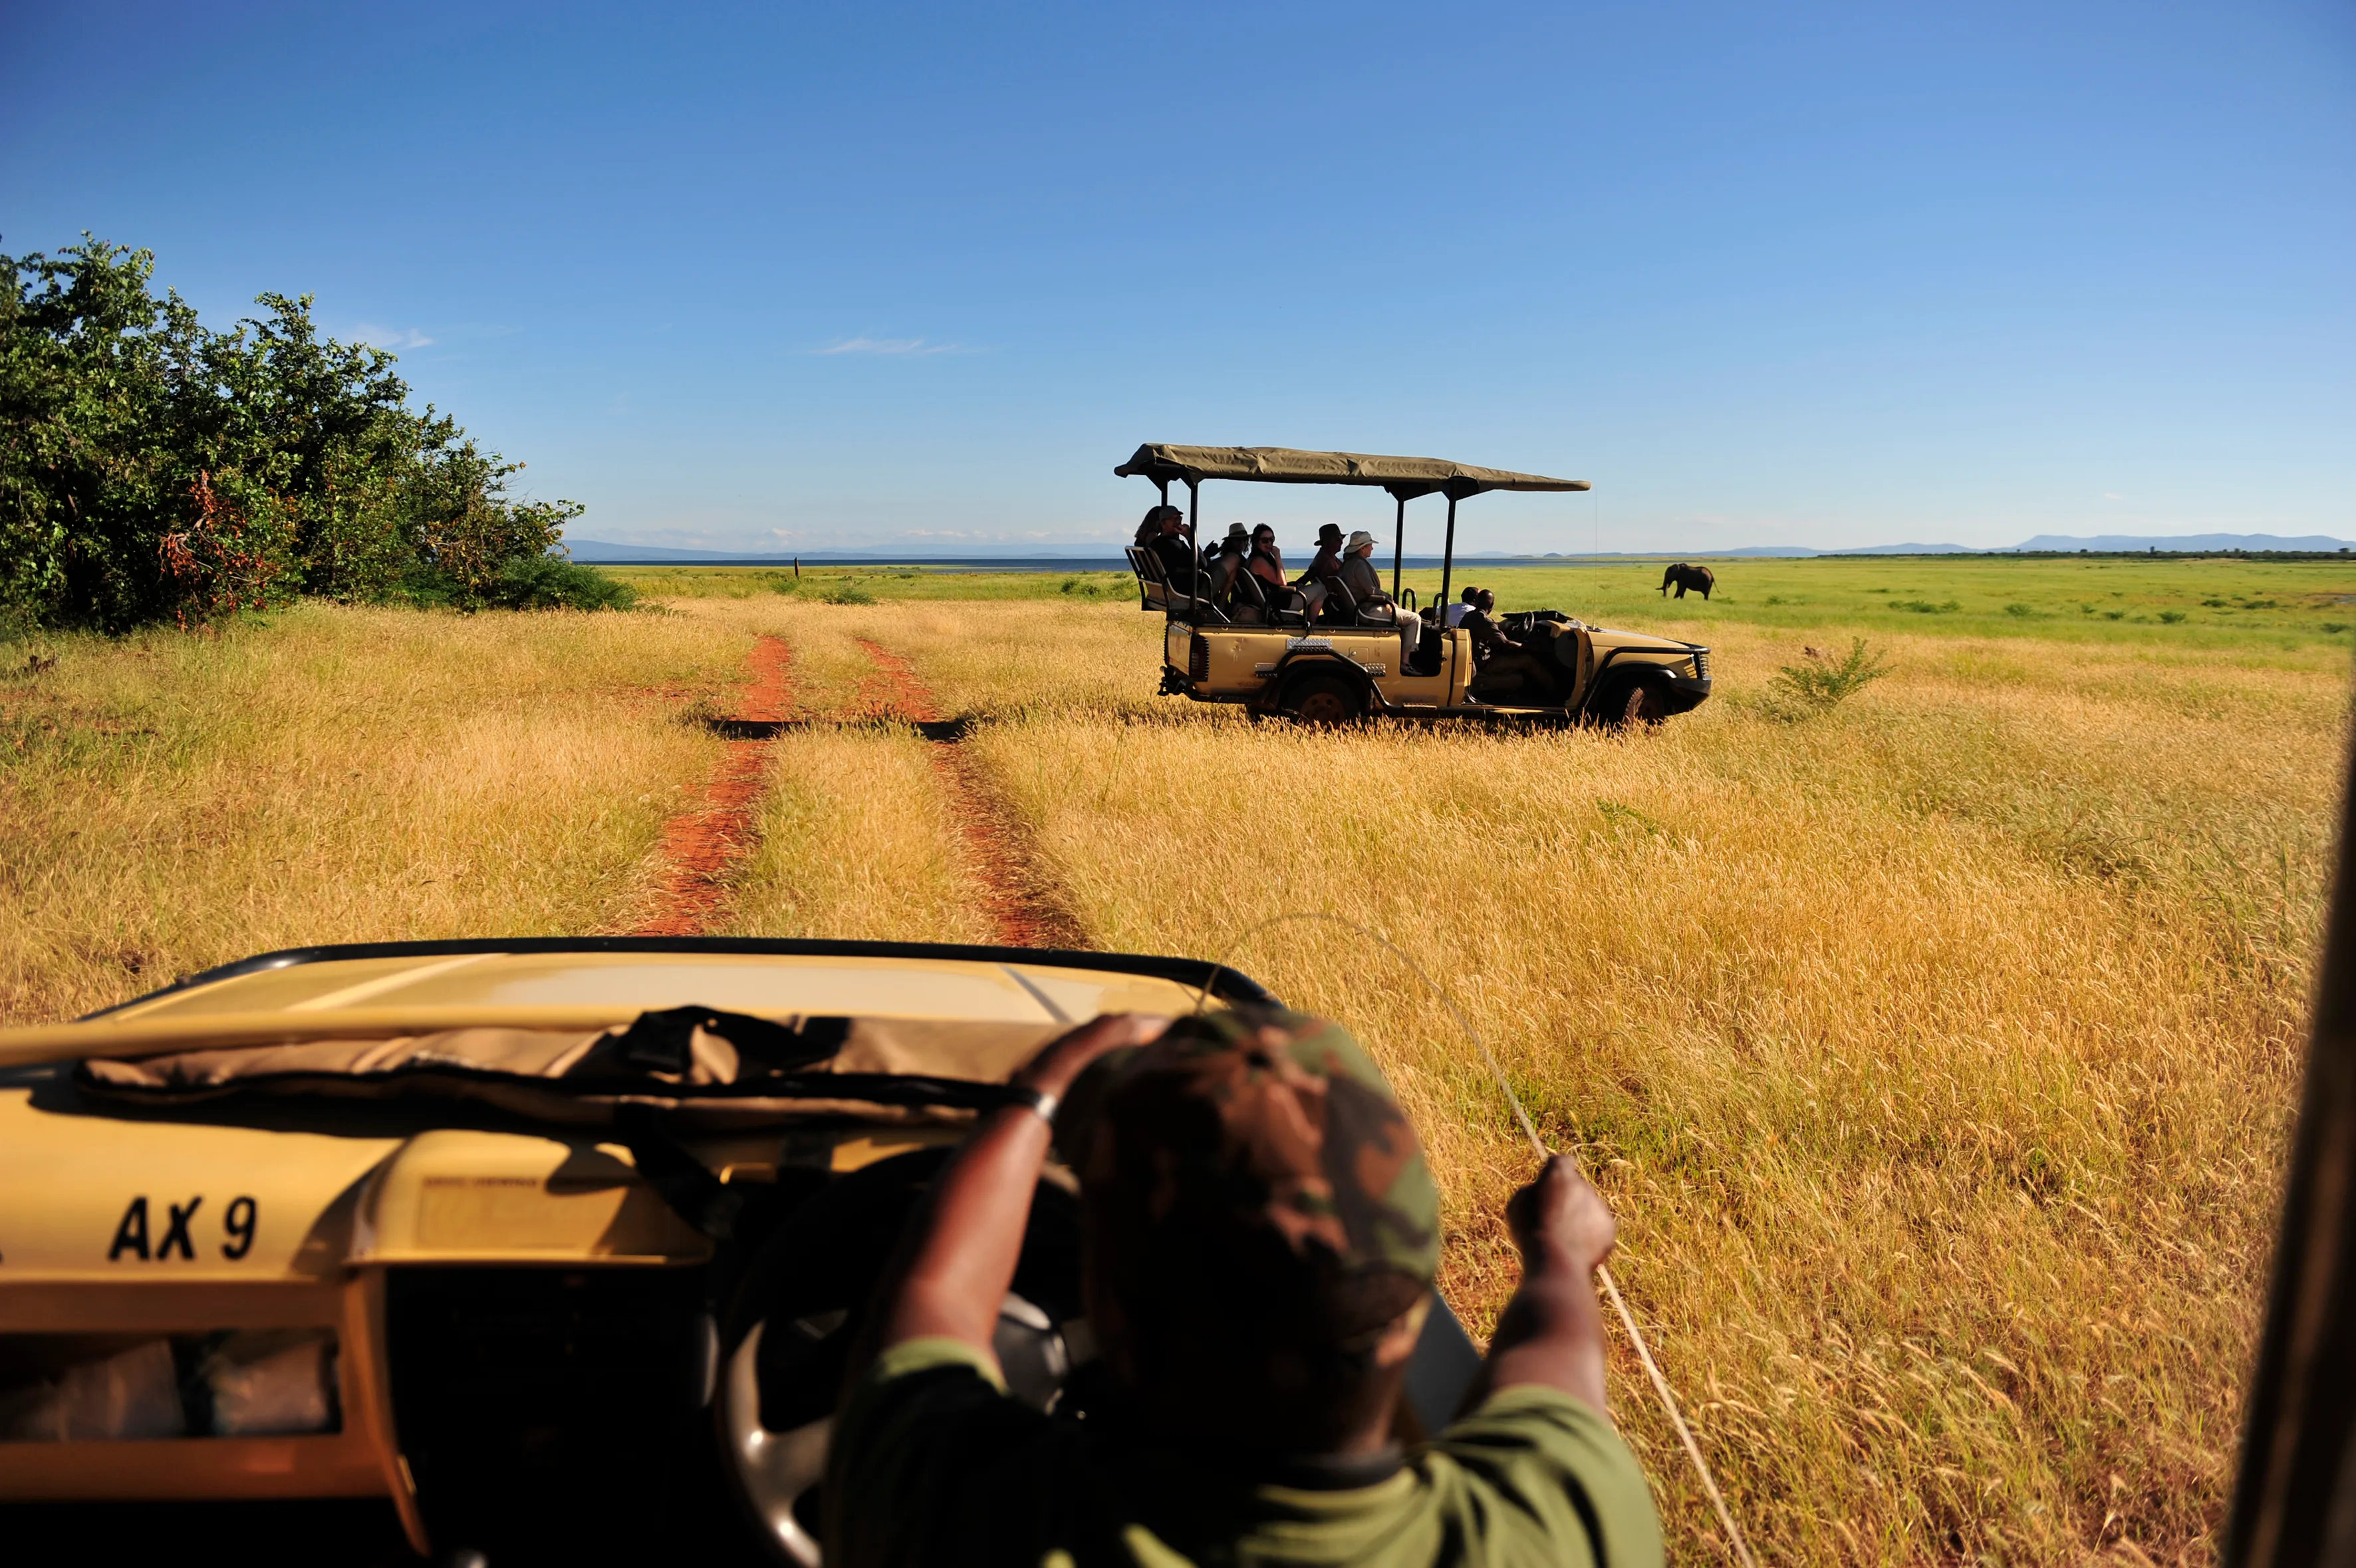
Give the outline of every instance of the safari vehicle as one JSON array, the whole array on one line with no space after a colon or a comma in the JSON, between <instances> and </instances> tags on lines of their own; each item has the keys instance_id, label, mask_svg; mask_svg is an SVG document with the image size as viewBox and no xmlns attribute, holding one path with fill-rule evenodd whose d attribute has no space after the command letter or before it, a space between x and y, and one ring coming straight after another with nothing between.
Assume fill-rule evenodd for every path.
<instances>
[{"instance_id":1,"label":"safari vehicle","mask_svg":"<svg viewBox=\"0 0 2356 1568\"><path fill-rule=\"evenodd\" d=\"M74 1023L0 1032L0 1500L378 1498L390 1503L416 1552L581 1561L714 1540L728 1557L815 1563L814 1507L846 1350L903 1220L969 1121L1045 1039L1103 1011L1166 1013L1270 999L1248 978L1194 960L916 944L679 939L589 939L327 946L252 957ZM1068 1173L1051 1165L996 1339L1012 1387L1037 1403L1084 1415L1092 1365L1078 1294L1076 1206ZM1431 1315L1410 1374L1412 1407L1436 1430L1468 1384L1478 1358L1443 1303Z\"/></svg>"},{"instance_id":2,"label":"safari vehicle","mask_svg":"<svg viewBox=\"0 0 2356 1568\"><path fill-rule=\"evenodd\" d=\"M1162 692L1319 725L1344 724L1374 714L1417 718L1651 724L1694 708L1710 693L1708 649L1643 633L1591 626L1551 609L1500 617L1500 627L1544 669L1477 682L1471 632L1445 626L1459 500L1488 491L1581 491L1589 483L1425 458L1269 447L1215 447L1147 444L1113 472L1154 482L1166 506L1173 481L1187 486L1187 538L1194 541L1205 480L1368 487L1385 489L1396 502L1391 594L1403 611L1417 611L1414 591L1400 585L1407 503L1435 493L1448 500L1440 602L1397 619L1334 595L1318 619L1273 605L1249 573L1238 573L1227 596L1212 597L1200 580L1173 584L1150 550L1129 550L1143 608L1167 616Z\"/></svg>"}]
</instances>

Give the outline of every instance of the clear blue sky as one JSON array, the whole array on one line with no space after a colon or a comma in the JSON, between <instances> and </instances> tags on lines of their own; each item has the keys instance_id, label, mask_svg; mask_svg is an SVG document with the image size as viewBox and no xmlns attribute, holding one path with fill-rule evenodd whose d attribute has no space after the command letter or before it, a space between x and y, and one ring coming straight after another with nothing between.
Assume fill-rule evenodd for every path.
<instances>
[{"instance_id":1,"label":"clear blue sky","mask_svg":"<svg viewBox=\"0 0 2356 1568\"><path fill-rule=\"evenodd\" d=\"M1465 510L1466 548L1641 549L1935 541L2006 545L2038 532L2356 533L2356 6L2285 4L1057 6L121 5L0 5L0 249L50 250L83 231L155 250L161 276L221 325L262 289L314 292L327 328L395 347L412 386L529 469L533 491L587 502L579 537L744 548L1051 546L1125 536L1151 492L1108 471L1141 440L1331 446L1432 455L1593 479L1594 497L1488 497ZM1379 494L1207 486L1207 516L1360 519L1387 510Z\"/></svg>"}]
</instances>

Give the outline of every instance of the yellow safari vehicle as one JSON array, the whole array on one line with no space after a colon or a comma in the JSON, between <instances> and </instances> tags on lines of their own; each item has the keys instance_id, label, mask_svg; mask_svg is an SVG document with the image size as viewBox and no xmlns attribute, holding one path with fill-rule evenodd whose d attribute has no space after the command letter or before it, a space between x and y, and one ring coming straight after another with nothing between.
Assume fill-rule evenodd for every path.
<instances>
[{"instance_id":1,"label":"yellow safari vehicle","mask_svg":"<svg viewBox=\"0 0 2356 1568\"><path fill-rule=\"evenodd\" d=\"M320 947L250 958L74 1023L0 1032L0 1500L381 1498L419 1553L575 1562L650 1554L815 1563L814 1508L844 1355L900 1226L967 1122L1003 1097L1006 1077L1052 1035L1104 1011L1184 1012L1269 998L1248 978L1192 960L974 947L712 939L565 939ZM1056 1412L1085 1417L1095 1371L1078 1293L1076 1204L1068 1173L1050 1166L997 1337L1012 1387ZM1435 1431L1466 1387L1478 1359L1444 1305L1433 1312L1411 1373L1410 1402Z\"/></svg>"},{"instance_id":2,"label":"yellow safari vehicle","mask_svg":"<svg viewBox=\"0 0 2356 1568\"><path fill-rule=\"evenodd\" d=\"M1447 624L1458 501L1488 491L1580 491L1589 483L1463 465L1440 459L1269 447L1189 446L1148 443L1113 472L1152 481L1166 506L1173 481L1186 485L1185 538L1194 546L1204 480L1378 487L1396 501L1390 607L1360 605L1338 584L1315 616L1276 604L1249 572L1199 571L1178 581L1150 549L1130 550L1143 608L1167 615L1162 692L1321 725L1346 723L1370 715L1648 724L1690 710L1708 697L1712 685L1708 648L1647 634L1595 627L1551 609L1500 617L1500 628L1526 650L1509 673L1477 671L1471 632ZM1440 602L1417 609L1413 590L1400 585L1407 502L1434 493L1448 499Z\"/></svg>"}]
</instances>

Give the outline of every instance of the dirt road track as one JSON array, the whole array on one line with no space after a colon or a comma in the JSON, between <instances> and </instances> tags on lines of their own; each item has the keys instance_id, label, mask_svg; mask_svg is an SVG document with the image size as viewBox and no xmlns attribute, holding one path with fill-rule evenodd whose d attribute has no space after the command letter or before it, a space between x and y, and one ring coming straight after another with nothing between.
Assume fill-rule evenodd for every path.
<instances>
[{"instance_id":1,"label":"dirt road track","mask_svg":"<svg viewBox=\"0 0 2356 1568\"><path fill-rule=\"evenodd\" d=\"M971 872L979 885L998 945L1084 950L1093 946L1036 847L1034 836L977 757L963 743L964 725L943 720L932 696L905 660L872 640L857 639L884 678L868 701L879 716L897 717L916 726L933 744L929 750Z\"/></svg>"},{"instance_id":2,"label":"dirt road track","mask_svg":"<svg viewBox=\"0 0 2356 1568\"><path fill-rule=\"evenodd\" d=\"M762 636L747 662L751 679L740 691L731 717L713 727L732 736L698 806L671 819L665 828L659 849L665 869L654 900L655 915L630 934L645 936L688 936L704 933L727 899L726 873L734 861L752 848L756 837L756 815L776 725L786 721L791 699L788 679L790 654L787 643L776 636Z\"/></svg>"}]
</instances>

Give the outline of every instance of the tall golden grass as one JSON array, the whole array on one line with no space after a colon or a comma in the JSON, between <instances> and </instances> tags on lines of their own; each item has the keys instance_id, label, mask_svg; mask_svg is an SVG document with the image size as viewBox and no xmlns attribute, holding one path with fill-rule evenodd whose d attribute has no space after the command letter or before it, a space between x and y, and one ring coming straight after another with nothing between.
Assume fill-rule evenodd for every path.
<instances>
[{"instance_id":1,"label":"tall golden grass","mask_svg":"<svg viewBox=\"0 0 2356 1568\"><path fill-rule=\"evenodd\" d=\"M1804 633L1657 618L1715 644L1721 694L1697 713L1638 736L1389 726L1317 735L1154 695L1160 621L1086 602L813 604L776 596L683 602L670 616L453 618L312 607L213 639L54 640L55 668L0 678L0 1016L55 1018L201 964L271 946L351 937L615 929L644 912L661 821L696 798L718 744L680 714L723 713L754 633L786 636L803 725L776 742L761 849L739 870L732 929L760 933L979 940L976 892L922 738L888 719L861 637L908 657L1030 828L1098 946L1229 958L1294 1003L1343 1017L1382 1056L1430 1143L1448 1201L1445 1289L1479 1330L1514 1274L1496 1208L1530 1165L1498 1093L1436 1003L1373 941L1318 922L1252 930L1276 914L1319 910L1386 933L1443 980L1478 1017L1545 1133L1585 1159L1622 1218L1621 1276L1763 1559L1782 1563L2208 1561L2221 1520L2311 976L2350 689L2344 658L2322 647L2225 650L1892 634L1892 675L1823 719L1784 723L1754 698ZM1622 1360L1614 1411L1648 1462L1680 1562L1715 1560L1711 1523L1640 1377Z\"/></svg>"},{"instance_id":2,"label":"tall golden grass","mask_svg":"<svg viewBox=\"0 0 2356 1568\"><path fill-rule=\"evenodd\" d=\"M483 615L466 618L307 605L207 638L159 631L117 641L65 636L15 647L16 667L0 683L0 1021L49 1021L116 1001L212 964L272 948L337 940L572 932L626 927L653 891L652 849L664 819L695 799L721 743L678 715L731 685L752 638L728 623L680 616Z\"/></svg>"},{"instance_id":3,"label":"tall golden grass","mask_svg":"<svg viewBox=\"0 0 2356 1568\"><path fill-rule=\"evenodd\" d=\"M1477 1327L1499 1306L1514 1273L1496 1210L1531 1165L1501 1100L1438 1004L1376 944L1331 926L1251 927L1283 911L1325 911L1386 933L1440 976L1481 1021L1547 1137L1584 1157L1623 1219L1622 1274L1762 1555L1777 1562L2071 1561L2098 1552L2205 1561L2222 1514L2309 984L2349 683L2341 662L1891 638L1894 675L1826 719L1792 725L1751 700L1800 639L1714 627L1723 697L1655 732L1627 736L1398 726L1321 736L1147 697L1160 628L1147 617L929 606L896 611L882 635L960 706L1001 717L969 739L1033 821L1087 927L1105 947L1231 957L1294 1002L1348 1020L1386 1060L1430 1141L1448 1197L1447 1291ZM1615 1406L1658 1486L1682 1561L1710 1559L1713 1526L1663 1420L1628 1361Z\"/></svg>"}]
</instances>

